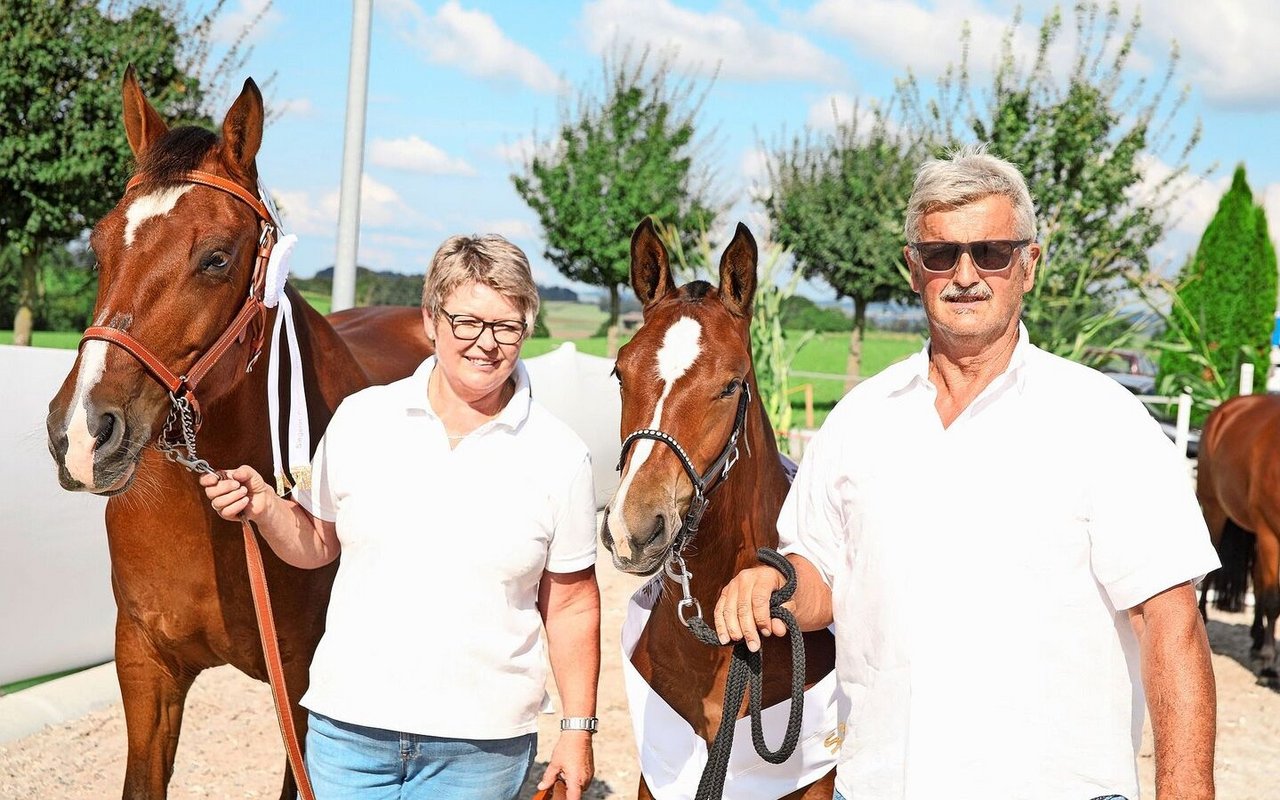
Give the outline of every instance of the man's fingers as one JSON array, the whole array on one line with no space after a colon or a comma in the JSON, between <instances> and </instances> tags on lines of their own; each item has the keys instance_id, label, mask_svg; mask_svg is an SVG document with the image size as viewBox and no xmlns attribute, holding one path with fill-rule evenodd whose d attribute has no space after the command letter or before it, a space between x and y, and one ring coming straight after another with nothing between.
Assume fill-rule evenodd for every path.
<instances>
[{"instance_id":1,"label":"man's fingers","mask_svg":"<svg viewBox=\"0 0 1280 800\"><path fill-rule=\"evenodd\" d=\"M559 773L559 767L553 762L549 763L536 787L539 790L543 790L551 786L554 782Z\"/></svg>"},{"instance_id":2,"label":"man's fingers","mask_svg":"<svg viewBox=\"0 0 1280 800\"><path fill-rule=\"evenodd\" d=\"M763 635L768 636L772 634L772 630L769 601L771 597L764 586L758 586L752 595L751 604L755 626Z\"/></svg>"}]
</instances>

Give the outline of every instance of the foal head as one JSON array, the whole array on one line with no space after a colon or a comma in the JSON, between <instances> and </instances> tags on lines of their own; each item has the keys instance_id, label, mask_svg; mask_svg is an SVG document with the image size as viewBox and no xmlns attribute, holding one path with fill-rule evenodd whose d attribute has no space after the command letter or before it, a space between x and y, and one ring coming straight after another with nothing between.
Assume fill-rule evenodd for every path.
<instances>
[{"instance_id":1,"label":"foal head","mask_svg":"<svg viewBox=\"0 0 1280 800\"><path fill-rule=\"evenodd\" d=\"M616 368L621 390L621 430L624 438L641 428L663 431L685 451L693 469L702 476L719 455L734 431L743 394L754 381L749 330L756 279L757 247L747 228L739 223L734 237L721 258L719 288L698 280L676 289L672 279L667 252L648 218L634 232L631 244L631 283L643 307L644 322L630 342L619 350ZM606 510L602 536L619 570L640 574L654 573L667 559L694 494L693 484L674 449L651 439L637 439L626 453L618 490Z\"/></svg>"},{"instance_id":2,"label":"foal head","mask_svg":"<svg viewBox=\"0 0 1280 800\"><path fill-rule=\"evenodd\" d=\"M256 85L249 79L223 121L220 135L192 126L170 130L146 99L130 67L123 82L123 115L127 138L138 165L135 179L116 206L95 226L90 240L100 273L93 325L124 332L149 350L174 376L184 376L228 327L248 295L262 230L258 216L246 202L225 191L189 182L185 176L194 169L226 179L257 197L256 156L262 137L263 103ZM63 488L111 495L127 490L133 479L144 447L155 438L170 406L168 393L127 351L106 341L85 340L73 368L50 403L47 421L48 441ZM253 335L237 340L211 370L199 396L205 405L230 391L242 379L252 355Z\"/></svg>"}]
</instances>

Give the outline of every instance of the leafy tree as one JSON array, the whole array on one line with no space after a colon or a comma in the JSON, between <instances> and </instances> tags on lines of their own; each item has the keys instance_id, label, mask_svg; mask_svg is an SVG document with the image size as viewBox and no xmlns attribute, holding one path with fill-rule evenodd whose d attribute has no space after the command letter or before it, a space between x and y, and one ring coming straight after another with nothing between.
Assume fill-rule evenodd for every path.
<instances>
[{"instance_id":1,"label":"leafy tree","mask_svg":"<svg viewBox=\"0 0 1280 800\"><path fill-rule=\"evenodd\" d=\"M1040 24L1037 51L1028 69L1021 66L1012 49L1019 18L1005 31L991 88L979 98L970 89L966 53L959 68L944 75L935 98L925 99L913 77L901 82L898 95L910 124L926 131L929 138L950 147L975 137L1022 169L1037 207L1043 255L1036 284L1024 299L1023 319L1034 343L1058 354L1079 359L1088 345L1116 347L1135 332L1133 319L1122 312L1133 301L1132 285L1150 277L1149 249L1163 237L1178 186L1187 173L1186 157L1199 139L1199 122L1181 142L1168 131L1185 100L1185 91L1170 101L1169 91L1179 58L1175 45L1161 80L1151 91L1145 79L1126 70L1141 22L1137 11L1126 21L1115 1L1104 9L1096 0L1075 5L1076 48L1070 71L1062 81L1054 76L1049 53L1064 28L1062 14L1055 8ZM1172 150L1169 173L1161 177L1152 171L1144 184L1144 171L1153 157Z\"/></svg>"},{"instance_id":2,"label":"leafy tree","mask_svg":"<svg viewBox=\"0 0 1280 800\"><path fill-rule=\"evenodd\" d=\"M209 122L201 111L207 88L199 76L218 77L239 66L236 45L210 70L207 65L209 28L224 4L218 1L209 13L192 18L172 4L99 3L94 0L22 0L7 4L0 18L0 106L9 111L0 118L0 248L11 249L10 278L16 289L15 343L28 345L35 316L52 265L67 261L59 252L113 205L128 177L132 160L120 120L120 77L131 62L161 115L178 123Z\"/></svg>"},{"instance_id":3,"label":"leafy tree","mask_svg":"<svg viewBox=\"0 0 1280 800\"><path fill-rule=\"evenodd\" d=\"M1268 346L1275 318L1277 290L1277 261L1263 207L1255 202L1242 165L1236 168L1231 185L1224 195L1195 252L1182 271L1160 361L1159 385L1165 390L1193 387L1193 397L1224 400L1239 386L1240 366L1247 361L1255 365L1255 388L1263 387L1269 363Z\"/></svg>"},{"instance_id":4,"label":"leafy tree","mask_svg":"<svg viewBox=\"0 0 1280 800\"><path fill-rule=\"evenodd\" d=\"M780 313L782 326L788 330L812 330L817 333L849 331L850 321L847 315L837 308L821 308L812 300L801 295L791 295L781 303Z\"/></svg>"},{"instance_id":5,"label":"leafy tree","mask_svg":"<svg viewBox=\"0 0 1280 800\"><path fill-rule=\"evenodd\" d=\"M902 274L902 220L916 168L924 154L923 142L891 124L887 113L876 108L866 124L856 109L851 120L838 122L834 133L825 136L809 132L773 149L768 160L768 187L759 197L773 226L773 237L793 253L797 269L810 276L821 276L836 292L837 298L848 297L853 300L854 318L842 328L851 331L846 370L848 376L859 375L868 304L895 299L910 302L914 296Z\"/></svg>"},{"instance_id":6,"label":"leafy tree","mask_svg":"<svg viewBox=\"0 0 1280 800\"><path fill-rule=\"evenodd\" d=\"M671 83L669 63L663 61L649 67L647 52L635 60L624 53L617 61L604 63L602 97L583 89L576 112L565 111L554 139L540 142L521 173L511 176L518 194L537 213L546 241L545 257L570 279L608 289L610 300L608 326L616 325L619 308L619 289L628 282L630 234L641 219L650 214L685 232L704 230L712 225L718 211L711 197L710 173L700 170L695 161L700 146L695 127L702 96L694 97L692 85Z\"/></svg>"}]
</instances>

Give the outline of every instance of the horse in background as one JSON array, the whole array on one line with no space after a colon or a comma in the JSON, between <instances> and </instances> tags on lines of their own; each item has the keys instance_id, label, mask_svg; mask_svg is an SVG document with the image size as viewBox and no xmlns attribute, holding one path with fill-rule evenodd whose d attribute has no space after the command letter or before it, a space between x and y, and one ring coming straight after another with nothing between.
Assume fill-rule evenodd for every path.
<instances>
[{"instance_id":1,"label":"horse in background","mask_svg":"<svg viewBox=\"0 0 1280 800\"><path fill-rule=\"evenodd\" d=\"M631 241L631 283L643 307L643 325L619 351L616 364L621 393L621 430L624 440L635 431L660 432L671 441L637 440L623 455L620 486L606 509L601 536L619 570L648 576L667 566L695 493L688 469L704 474L728 452L726 445L742 422L735 453L726 459L725 473L685 554L692 598L702 608L713 609L723 587L743 568L756 565L756 549L779 544L775 523L790 484L771 427L756 391L749 332L756 284L757 249L751 234L742 224L721 258L719 288L698 280L675 289L666 250L649 218L638 226ZM663 588L634 647L631 663L643 680L710 746L724 713L742 717L747 708L722 708L732 648L704 646L682 624L691 606L669 582ZM764 706L788 699L792 648L786 637L763 640ZM806 685L812 685L834 670L834 641L828 630L806 633ZM831 770L810 786L788 793L786 797L830 800L834 785L834 752L828 752ZM640 799L653 797L643 773L637 794ZM656 744L647 737L636 744L642 753ZM838 748L839 735L832 731L825 746ZM644 712L632 702L632 717Z\"/></svg>"},{"instance_id":2,"label":"horse in background","mask_svg":"<svg viewBox=\"0 0 1280 800\"><path fill-rule=\"evenodd\" d=\"M122 199L94 228L91 241L101 271L92 329L105 335L86 336L70 373L50 403L47 424L49 447L64 489L108 495L106 522L117 616L115 656L127 728L126 798L164 798L170 780L188 689L203 669L229 663L261 681L267 677L238 526L215 515L194 475L149 445L162 435L172 398L135 353L139 344L175 376L204 375L198 391L199 455L214 465L249 464L266 476L274 473L268 412L266 359L249 371L260 350L281 346L270 337L275 311L252 307L258 261L270 233L259 204L256 160L263 129L263 97L250 79L222 121L220 135L194 126L169 129L145 97L130 67L123 82L124 125L138 168ZM286 285L294 310L313 448L342 398L368 385L407 376L431 351L418 308L361 309L335 314L333 325ZM301 736L306 730L306 712L296 703L307 687L309 663L321 634L336 564L310 571L288 566L262 547L293 716ZM281 798L294 798L295 782L286 765ZM241 313L250 318L236 337L223 334L241 324ZM202 353L218 353L204 373ZM125 348L112 335L134 344Z\"/></svg>"},{"instance_id":3,"label":"horse in background","mask_svg":"<svg viewBox=\"0 0 1280 800\"><path fill-rule=\"evenodd\" d=\"M1243 599L1251 577L1255 599L1251 653L1260 681L1280 689L1275 637L1277 619L1280 615L1280 460L1280 395L1249 395L1236 397L1219 406L1209 416L1203 428L1198 459L1197 496L1222 566L1206 580L1199 605L1204 614L1209 587L1215 589L1217 608L1237 612L1243 610Z\"/></svg>"}]
</instances>

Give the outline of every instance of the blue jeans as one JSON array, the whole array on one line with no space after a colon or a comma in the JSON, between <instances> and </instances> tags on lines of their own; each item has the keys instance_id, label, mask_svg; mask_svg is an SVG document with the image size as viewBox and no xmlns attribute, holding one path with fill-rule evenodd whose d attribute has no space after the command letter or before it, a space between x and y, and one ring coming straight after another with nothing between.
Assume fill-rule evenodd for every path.
<instances>
[{"instance_id":1,"label":"blue jeans","mask_svg":"<svg viewBox=\"0 0 1280 800\"><path fill-rule=\"evenodd\" d=\"M1107 795L1107 796L1095 798L1092 800L1127 800L1123 796L1117 795ZM837 789L834 794L833 800L846 800Z\"/></svg>"},{"instance_id":2,"label":"blue jeans","mask_svg":"<svg viewBox=\"0 0 1280 800\"><path fill-rule=\"evenodd\" d=\"M463 740L404 733L342 722L311 712L306 740L306 765L318 800L415 800L420 797L435 800L503 800L515 797L533 763L536 750L536 733L500 740Z\"/></svg>"}]
</instances>

